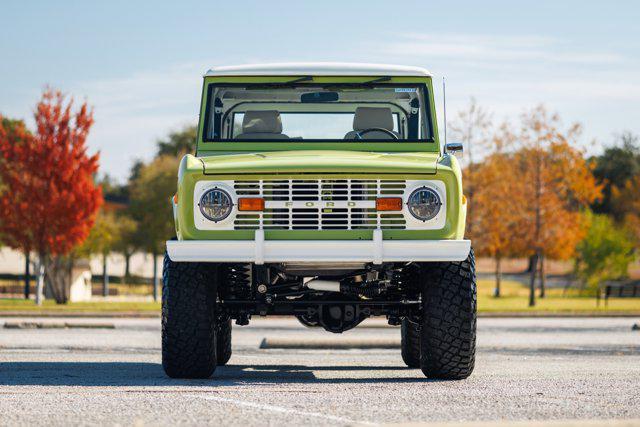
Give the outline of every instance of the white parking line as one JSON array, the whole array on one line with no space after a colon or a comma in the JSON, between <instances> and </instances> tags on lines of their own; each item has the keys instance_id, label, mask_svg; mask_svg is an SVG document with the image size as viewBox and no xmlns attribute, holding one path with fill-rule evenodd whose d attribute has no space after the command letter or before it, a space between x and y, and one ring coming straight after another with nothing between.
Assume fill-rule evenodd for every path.
<instances>
[{"instance_id":1,"label":"white parking line","mask_svg":"<svg viewBox=\"0 0 640 427\"><path fill-rule=\"evenodd\" d=\"M331 415L315 412L311 412L298 410L279 406L258 403L214 396L207 396L195 395L197 398L225 403L252 408L260 410L280 413L292 415L296 415L321 418L327 420L355 425L377 425L379 424L363 421L357 421L349 418Z\"/></svg>"}]
</instances>

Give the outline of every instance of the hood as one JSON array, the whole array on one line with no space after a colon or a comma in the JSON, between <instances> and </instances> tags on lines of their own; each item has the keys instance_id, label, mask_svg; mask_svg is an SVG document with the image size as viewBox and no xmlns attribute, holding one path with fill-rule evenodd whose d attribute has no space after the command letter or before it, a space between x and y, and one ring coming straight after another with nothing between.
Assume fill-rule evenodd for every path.
<instances>
[{"instance_id":1,"label":"hood","mask_svg":"<svg viewBox=\"0 0 640 427\"><path fill-rule=\"evenodd\" d=\"M396 153L365 152L355 151L299 150L292 151L263 152L247 154L232 154L201 157L205 175L256 173L308 173L312 172L325 173L377 173L400 174L436 174L439 153L430 152Z\"/></svg>"}]
</instances>

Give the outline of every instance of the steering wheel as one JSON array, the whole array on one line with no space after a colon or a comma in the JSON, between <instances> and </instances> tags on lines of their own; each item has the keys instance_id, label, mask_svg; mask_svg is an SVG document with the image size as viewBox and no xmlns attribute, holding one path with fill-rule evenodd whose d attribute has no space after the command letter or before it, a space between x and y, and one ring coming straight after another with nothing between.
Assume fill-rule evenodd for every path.
<instances>
[{"instance_id":1,"label":"steering wheel","mask_svg":"<svg viewBox=\"0 0 640 427\"><path fill-rule=\"evenodd\" d=\"M384 128L376 127L371 127L373 128L368 128L363 130L357 131L355 132L356 138L354 139L363 139L363 136L370 132L379 131L387 134L393 138L391 139L397 140L399 139L397 135L390 131Z\"/></svg>"}]
</instances>

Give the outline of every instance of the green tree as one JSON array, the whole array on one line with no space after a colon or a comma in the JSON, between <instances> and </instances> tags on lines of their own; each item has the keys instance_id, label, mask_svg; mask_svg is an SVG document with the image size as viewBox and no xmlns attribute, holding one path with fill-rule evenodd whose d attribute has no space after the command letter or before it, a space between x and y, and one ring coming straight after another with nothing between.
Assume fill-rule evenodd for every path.
<instances>
[{"instance_id":1,"label":"green tree","mask_svg":"<svg viewBox=\"0 0 640 427\"><path fill-rule=\"evenodd\" d=\"M601 200L594 203L593 208L596 213L613 214L618 221L622 220L626 213L621 211L612 201L612 193L617 189L621 189L635 176L640 175L640 138L636 135L628 131L618 135L615 145L606 148L601 155L592 159L595 164L593 174L603 186L603 194Z\"/></svg>"},{"instance_id":2,"label":"green tree","mask_svg":"<svg viewBox=\"0 0 640 427\"><path fill-rule=\"evenodd\" d=\"M188 125L178 130L170 132L168 136L164 139L157 141L157 157L169 155L170 156L179 157L185 154L195 152L195 143L197 131L197 126L193 125Z\"/></svg>"},{"instance_id":3,"label":"green tree","mask_svg":"<svg viewBox=\"0 0 640 427\"><path fill-rule=\"evenodd\" d=\"M586 236L577 246L577 254L575 264L575 271L583 287L595 288L603 281L627 277L628 265L634 260L633 245L626 230L616 225L612 219L605 215L598 215L587 211L586 216L589 226Z\"/></svg>"},{"instance_id":4,"label":"green tree","mask_svg":"<svg viewBox=\"0 0 640 427\"><path fill-rule=\"evenodd\" d=\"M164 250L166 240L175 235L172 208L170 200L177 190L177 180L176 176L179 162L178 157L168 156L160 156L140 169L139 176L131 183L130 196L130 211L133 219L139 224L137 237L140 247L153 255L153 269L154 299L158 298L158 286L157 265L158 257Z\"/></svg>"},{"instance_id":5,"label":"green tree","mask_svg":"<svg viewBox=\"0 0 640 427\"><path fill-rule=\"evenodd\" d=\"M118 238L118 223L113 212L106 212L103 208L98 215L88 237L82 245L75 250L74 256L90 257L98 254L102 256L103 290L103 296L108 296L109 279L108 278L108 257L114 248L114 244Z\"/></svg>"},{"instance_id":6,"label":"green tree","mask_svg":"<svg viewBox=\"0 0 640 427\"><path fill-rule=\"evenodd\" d=\"M594 211L611 215L619 227L624 227L633 239L636 248L640 248L640 137L630 132L625 132L617 137L617 141L614 146L606 148L604 152L594 160L595 165L594 174L603 185L603 202L594 204Z\"/></svg>"},{"instance_id":7,"label":"green tree","mask_svg":"<svg viewBox=\"0 0 640 427\"><path fill-rule=\"evenodd\" d=\"M622 187L613 187L611 194L611 205L616 218L622 218L616 223L623 224L632 238L636 248L640 248L640 174L637 174L626 182Z\"/></svg>"},{"instance_id":8,"label":"green tree","mask_svg":"<svg viewBox=\"0 0 640 427\"><path fill-rule=\"evenodd\" d=\"M113 246L113 251L120 253L123 257L125 262L125 266L122 280L123 282L130 277L130 262L131 256L140 248L139 237L142 233L138 233L139 225L132 217L129 209L127 209L116 213L117 226L118 230Z\"/></svg>"},{"instance_id":9,"label":"green tree","mask_svg":"<svg viewBox=\"0 0 640 427\"><path fill-rule=\"evenodd\" d=\"M102 189L105 200L125 203L128 199L129 195L129 184L120 184L116 181L109 175L105 174L98 182Z\"/></svg>"}]
</instances>

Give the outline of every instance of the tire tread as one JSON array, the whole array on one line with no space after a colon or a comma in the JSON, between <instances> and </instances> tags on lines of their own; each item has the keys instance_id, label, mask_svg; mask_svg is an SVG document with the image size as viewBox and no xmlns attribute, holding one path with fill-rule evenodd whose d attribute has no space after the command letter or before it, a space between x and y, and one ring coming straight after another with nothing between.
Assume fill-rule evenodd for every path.
<instances>
[{"instance_id":1,"label":"tire tread","mask_svg":"<svg viewBox=\"0 0 640 427\"><path fill-rule=\"evenodd\" d=\"M217 365L216 352L215 314L216 288L215 267L201 263L175 263L165 254L163 269L162 324L162 364L167 376L174 378L209 378L213 373Z\"/></svg>"},{"instance_id":2,"label":"tire tread","mask_svg":"<svg viewBox=\"0 0 640 427\"><path fill-rule=\"evenodd\" d=\"M420 368L420 330L419 325L406 319L402 319L401 328L401 355L404 362L409 368Z\"/></svg>"},{"instance_id":3,"label":"tire tread","mask_svg":"<svg viewBox=\"0 0 640 427\"><path fill-rule=\"evenodd\" d=\"M477 297L474 253L472 249L467 259L460 262L446 262L423 264L423 316L421 332L421 368L427 377L443 379L465 379L473 372L475 362Z\"/></svg>"},{"instance_id":4,"label":"tire tread","mask_svg":"<svg viewBox=\"0 0 640 427\"><path fill-rule=\"evenodd\" d=\"M232 323L230 318L219 320L218 327L218 332L216 337L217 343L217 366L225 366L230 359L232 355Z\"/></svg>"}]
</instances>

